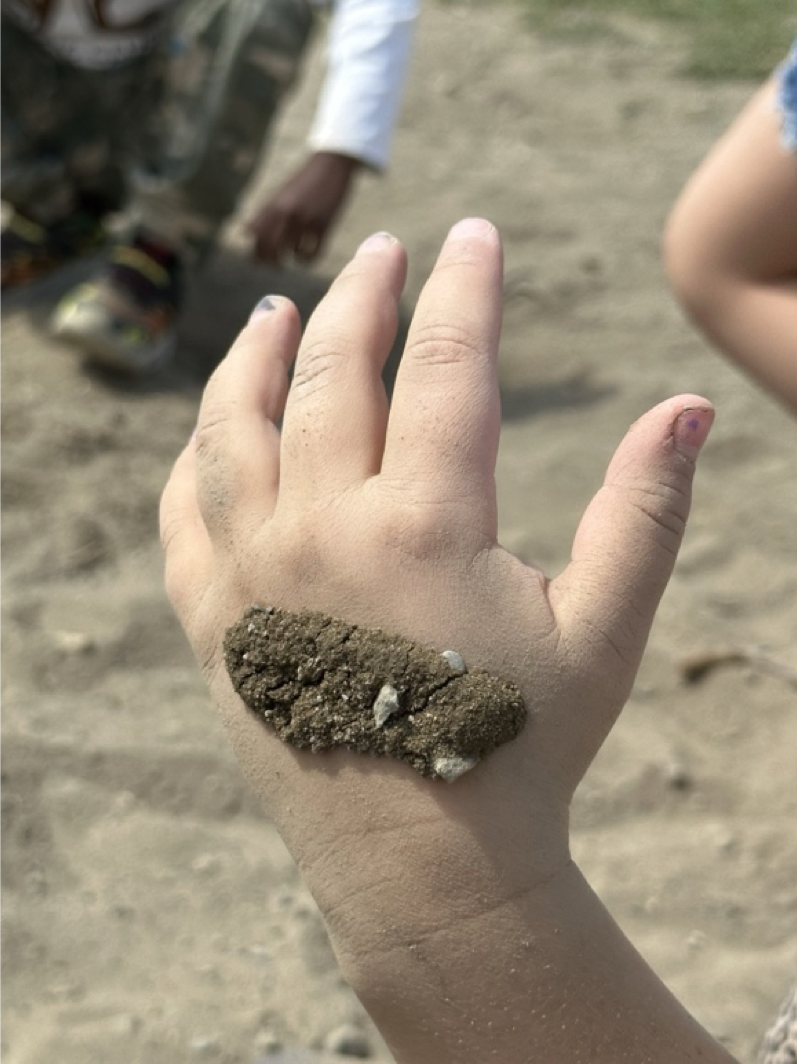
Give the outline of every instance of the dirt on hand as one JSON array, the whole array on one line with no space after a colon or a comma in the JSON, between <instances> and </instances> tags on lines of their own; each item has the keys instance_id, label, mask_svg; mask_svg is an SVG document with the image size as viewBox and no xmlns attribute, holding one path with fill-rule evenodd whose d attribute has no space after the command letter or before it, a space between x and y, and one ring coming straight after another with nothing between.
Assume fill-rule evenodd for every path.
<instances>
[{"instance_id":1,"label":"dirt on hand","mask_svg":"<svg viewBox=\"0 0 797 1064\"><path fill-rule=\"evenodd\" d=\"M295 614L268 606L253 606L225 635L225 660L233 685L249 709L272 727L283 742L316 752L342 747L357 752L405 760L424 776L452 781L477 765L490 751L518 736L528 718L520 690L513 684L482 670L468 671L457 651L437 651L384 631L352 625L320 613L306 611Z\"/></svg>"}]
</instances>

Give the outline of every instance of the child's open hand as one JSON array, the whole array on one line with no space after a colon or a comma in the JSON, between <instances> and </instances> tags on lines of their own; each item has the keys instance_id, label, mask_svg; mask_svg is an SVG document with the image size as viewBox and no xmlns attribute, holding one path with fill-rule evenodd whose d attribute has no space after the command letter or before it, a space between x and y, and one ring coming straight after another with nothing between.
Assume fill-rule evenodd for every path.
<instances>
[{"instance_id":1,"label":"child's open hand","mask_svg":"<svg viewBox=\"0 0 797 1064\"><path fill-rule=\"evenodd\" d=\"M504 1020L527 1008L528 982L511 977L501 943L533 940L526 901L559 881L563 898L573 875L568 856L567 820L570 798L628 697L659 600L671 573L687 517L695 458L714 417L707 401L687 395L662 403L632 426L581 522L568 569L553 581L509 555L497 542L495 467L500 421L496 365L501 321L502 263L499 235L486 221L470 220L453 228L418 302L389 410L380 374L394 336L407 259L401 245L383 234L366 241L315 312L302 339L296 309L281 298L251 320L207 386L195 437L180 457L163 497L162 524L169 594L191 641L243 765L301 868L327 919L342 966L402 1060L477 1060L452 1049L460 1017L455 1010L457 969L466 976L476 954L485 979L505 1005ZM221 651L225 630L255 601L297 611L306 607L463 654L464 659L518 683L531 714L524 732L453 784L425 780L405 765L346 752L316 755L287 748L243 707L227 676ZM408 1021L419 997L436 1004L433 1044ZM499 944L482 956L477 945L496 936ZM448 957L442 975L429 945ZM489 1023L474 1006L471 1024ZM500 1046L494 1027L485 1046Z\"/></svg>"}]
</instances>

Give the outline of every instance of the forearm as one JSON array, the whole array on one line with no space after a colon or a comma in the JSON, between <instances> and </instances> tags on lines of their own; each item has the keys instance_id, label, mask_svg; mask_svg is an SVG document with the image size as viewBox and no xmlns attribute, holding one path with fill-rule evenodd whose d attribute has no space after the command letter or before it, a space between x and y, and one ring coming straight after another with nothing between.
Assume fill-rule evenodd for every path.
<instances>
[{"instance_id":1,"label":"forearm","mask_svg":"<svg viewBox=\"0 0 797 1064\"><path fill-rule=\"evenodd\" d=\"M382 952L376 943L371 955L348 971L353 985L400 1064L482 1064L489 1059L511 1064L552 1064L583 1060L595 1064L670 1064L700 1060L700 1064L731 1064L733 1058L685 1011L628 941L572 862L548 883L539 884L468 921L449 923L421 940L398 942L387 926L384 935L395 938L392 950Z\"/></svg>"}]
</instances>

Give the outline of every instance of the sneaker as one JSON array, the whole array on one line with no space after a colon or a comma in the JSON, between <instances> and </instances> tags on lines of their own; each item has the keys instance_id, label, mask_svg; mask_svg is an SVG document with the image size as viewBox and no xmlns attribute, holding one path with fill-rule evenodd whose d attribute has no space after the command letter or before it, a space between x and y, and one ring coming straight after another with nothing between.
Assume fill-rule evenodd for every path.
<instances>
[{"instance_id":1,"label":"sneaker","mask_svg":"<svg viewBox=\"0 0 797 1064\"><path fill-rule=\"evenodd\" d=\"M15 289L41 279L59 268L100 248L108 237L101 217L81 208L62 221L46 226L29 219L18 211L14 211L2 233L2 290Z\"/></svg>"},{"instance_id":2,"label":"sneaker","mask_svg":"<svg viewBox=\"0 0 797 1064\"><path fill-rule=\"evenodd\" d=\"M54 336L76 347L92 362L132 375L140 376L155 372L168 362L174 350L177 319L182 300L183 272L180 256L172 249L137 231L129 242L116 246L105 269L96 281L84 284L67 294L57 306L51 322L51 331Z\"/></svg>"}]
</instances>

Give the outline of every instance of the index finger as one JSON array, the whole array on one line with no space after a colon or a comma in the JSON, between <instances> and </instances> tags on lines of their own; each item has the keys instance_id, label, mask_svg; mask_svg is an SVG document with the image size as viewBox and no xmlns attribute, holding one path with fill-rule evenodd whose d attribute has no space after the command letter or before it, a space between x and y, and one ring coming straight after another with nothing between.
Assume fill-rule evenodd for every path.
<instances>
[{"instance_id":1,"label":"index finger","mask_svg":"<svg viewBox=\"0 0 797 1064\"><path fill-rule=\"evenodd\" d=\"M502 315L502 251L498 231L487 221L470 218L453 226L419 299L396 380L381 475L401 488L412 485L414 498L429 501L457 497L473 508L472 512L495 522L495 489L494 476L500 427L500 404L496 366Z\"/></svg>"}]
</instances>

